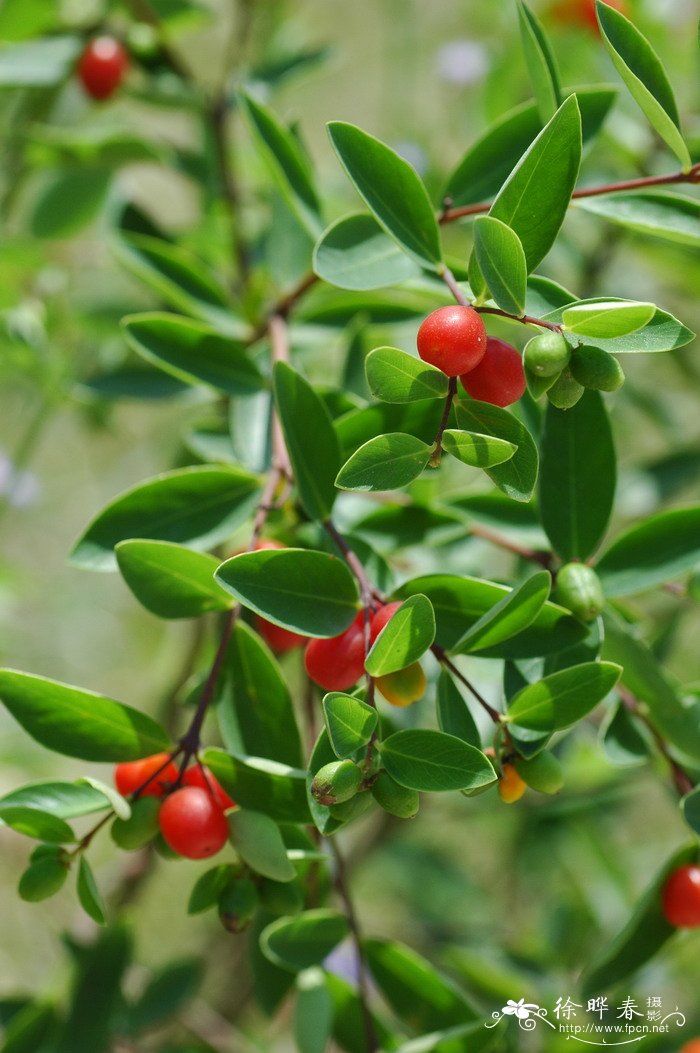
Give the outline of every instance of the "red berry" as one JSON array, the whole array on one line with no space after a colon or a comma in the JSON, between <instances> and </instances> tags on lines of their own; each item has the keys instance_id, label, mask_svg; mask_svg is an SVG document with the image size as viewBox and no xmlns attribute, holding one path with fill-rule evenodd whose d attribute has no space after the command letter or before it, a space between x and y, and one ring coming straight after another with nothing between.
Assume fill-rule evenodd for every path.
<instances>
[{"instance_id":1,"label":"red berry","mask_svg":"<svg viewBox=\"0 0 700 1053\"><path fill-rule=\"evenodd\" d=\"M517 401L526 391L526 382L521 354L515 348L496 338L489 338L485 355L475 369L460 377L463 386L474 399L502 407L506 407Z\"/></svg>"},{"instance_id":2,"label":"red berry","mask_svg":"<svg viewBox=\"0 0 700 1053\"><path fill-rule=\"evenodd\" d=\"M663 913L671 925L680 928L691 928L700 927L700 865L688 865L680 867L671 874L664 886L662 896Z\"/></svg>"},{"instance_id":3,"label":"red berry","mask_svg":"<svg viewBox=\"0 0 700 1053\"><path fill-rule=\"evenodd\" d=\"M139 796L163 797L168 788L176 782L178 777L178 770L175 764L171 761L169 753L159 753L136 761L120 763L116 766L114 776L116 788L124 797L140 789L155 773L160 772L157 776L149 781Z\"/></svg>"},{"instance_id":4,"label":"red berry","mask_svg":"<svg viewBox=\"0 0 700 1053\"><path fill-rule=\"evenodd\" d=\"M89 42L80 57L77 68L78 76L87 94L94 99L104 100L113 95L123 80L129 65L128 54L120 42L111 36L100 36Z\"/></svg>"},{"instance_id":5,"label":"red berry","mask_svg":"<svg viewBox=\"0 0 700 1053\"><path fill-rule=\"evenodd\" d=\"M365 646L364 633L364 614L362 610L348 629L338 636L328 639L313 639L308 643L305 653L305 665L309 677L327 691L342 691L354 686L364 673Z\"/></svg>"},{"instance_id":6,"label":"red berry","mask_svg":"<svg viewBox=\"0 0 700 1053\"><path fill-rule=\"evenodd\" d=\"M192 859L206 858L219 852L228 840L228 824L222 808L208 791L196 786L185 786L168 796L162 806L159 815L160 830L168 846L180 855Z\"/></svg>"},{"instance_id":7,"label":"red berry","mask_svg":"<svg viewBox=\"0 0 700 1053\"><path fill-rule=\"evenodd\" d=\"M401 602L393 602L382 606L373 616L371 621L370 638L371 643L373 644L382 630L396 612L401 606Z\"/></svg>"},{"instance_id":8,"label":"red berry","mask_svg":"<svg viewBox=\"0 0 700 1053\"><path fill-rule=\"evenodd\" d=\"M471 371L483 358L487 344L487 334L480 316L473 308L456 305L441 308L431 313L420 326L417 337L417 345L420 358L436 367L448 376L453 377Z\"/></svg>"},{"instance_id":9,"label":"red berry","mask_svg":"<svg viewBox=\"0 0 700 1053\"><path fill-rule=\"evenodd\" d=\"M227 793L213 774L208 769L196 764L185 771L182 781L184 785L198 787L205 790L211 794L218 805L225 810L234 806L235 802Z\"/></svg>"}]
</instances>

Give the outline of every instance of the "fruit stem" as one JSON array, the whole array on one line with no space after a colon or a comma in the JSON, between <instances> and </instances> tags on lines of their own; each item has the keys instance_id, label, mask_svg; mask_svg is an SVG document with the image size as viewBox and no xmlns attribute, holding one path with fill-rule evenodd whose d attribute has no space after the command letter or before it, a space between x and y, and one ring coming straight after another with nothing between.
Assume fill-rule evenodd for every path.
<instances>
[{"instance_id":1,"label":"fruit stem","mask_svg":"<svg viewBox=\"0 0 700 1053\"><path fill-rule=\"evenodd\" d=\"M431 645L431 651L441 665L448 669L453 676L462 683L486 712L494 723L501 726L502 722L502 715L493 707L488 702L475 687L472 683L458 668L451 660L443 648L437 644Z\"/></svg>"},{"instance_id":2,"label":"fruit stem","mask_svg":"<svg viewBox=\"0 0 700 1053\"><path fill-rule=\"evenodd\" d=\"M443 436L448 424L453 403L457 393L457 377L450 377L448 391L441 420L434 441L434 448L430 460L430 466L435 468L440 466L443 451L442 444Z\"/></svg>"},{"instance_id":3,"label":"fruit stem","mask_svg":"<svg viewBox=\"0 0 700 1053\"><path fill-rule=\"evenodd\" d=\"M462 306L471 307L480 314L488 314L498 316L527 325L534 325L552 331L560 333L562 330L562 326L534 316L524 315L520 316L509 313L498 308L485 307L470 301L461 290L453 273L446 265L441 273L442 279L454 297L457 303Z\"/></svg>"}]
</instances>

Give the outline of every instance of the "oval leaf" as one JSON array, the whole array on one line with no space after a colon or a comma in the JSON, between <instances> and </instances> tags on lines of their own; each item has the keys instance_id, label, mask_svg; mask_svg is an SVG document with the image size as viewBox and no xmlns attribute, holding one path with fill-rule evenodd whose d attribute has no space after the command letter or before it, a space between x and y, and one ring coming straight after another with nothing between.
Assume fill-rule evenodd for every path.
<instances>
[{"instance_id":1,"label":"oval leaf","mask_svg":"<svg viewBox=\"0 0 700 1053\"><path fill-rule=\"evenodd\" d=\"M266 957L275 964L293 972L298 972L321 963L328 955L349 933L349 924L345 915L330 909L308 910L293 918L281 918L267 927L260 936L260 945Z\"/></svg>"},{"instance_id":2,"label":"oval leaf","mask_svg":"<svg viewBox=\"0 0 700 1053\"><path fill-rule=\"evenodd\" d=\"M474 224L474 249L479 269L492 298L500 309L519 317L524 314L527 283L527 267L524 250L520 239L514 230L498 219L490 216L485 216L477 219Z\"/></svg>"},{"instance_id":3,"label":"oval leaf","mask_svg":"<svg viewBox=\"0 0 700 1053\"><path fill-rule=\"evenodd\" d=\"M535 443L528 429L514 416L506 410L488 403L471 400L456 403L457 422L461 429L494 437L510 443L516 447L513 456L503 463L486 469L488 475L505 494L515 500L525 502L530 500L536 484L538 471L538 455Z\"/></svg>"},{"instance_id":4,"label":"oval leaf","mask_svg":"<svg viewBox=\"0 0 700 1053\"><path fill-rule=\"evenodd\" d=\"M391 776L402 786L419 791L436 792L468 789L472 790L488 785L496 780L496 774L489 760L479 749L452 735L433 730L411 729L397 732L382 742L380 747L382 763Z\"/></svg>"},{"instance_id":5,"label":"oval leaf","mask_svg":"<svg viewBox=\"0 0 700 1053\"><path fill-rule=\"evenodd\" d=\"M658 513L631 527L617 537L613 543L603 554L596 568L608 596L615 597L635 594L665 583L692 569L700 560L700 504Z\"/></svg>"},{"instance_id":6,"label":"oval leaf","mask_svg":"<svg viewBox=\"0 0 700 1053\"><path fill-rule=\"evenodd\" d=\"M515 588L488 611L466 632L456 646L460 653L472 653L497 645L510 638L529 626L535 619L548 599L551 587L551 575L545 570L534 574L519 586Z\"/></svg>"},{"instance_id":7,"label":"oval leaf","mask_svg":"<svg viewBox=\"0 0 700 1053\"><path fill-rule=\"evenodd\" d=\"M208 554L196 552L183 546L164 541L128 540L118 544L115 549L118 566L123 578L134 595L144 607L160 618L173 619L198 617L205 613L230 609L235 603L213 579L220 561Z\"/></svg>"},{"instance_id":8,"label":"oval leaf","mask_svg":"<svg viewBox=\"0 0 700 1053\"><path fill-rule=\"evenodd\" d=\"M592 304L586 303L574 304L563 311L562 319L566 328L577 335L592 338L610 339L634 332L646 326L656 313L656 306L651 303L615 300L611 301L599 301Z\"/></svg>"},{"instance_id":9,"label":"oval leaf","mask_svg":"<svg viewBox=\"0 0 700 1053\"><path fill-rule=\"evenodd\" d=\"M336 484L340 489L356 491L382 491L402 488L408 485L420 476L430 460L433 448L412 435L397 432L377 436L364 444L349 458L338 474Z\"/></svg>"},{"instance_id":10,"label":"oval leaf","mask_svg":"<svg viewBox=\"0 0 700 1053\"><path fill-rule=\"evenodd\" d=\"M45 842L57 844L73 842L76 838L71 828L63 819L32 807L9 805L3 802L0 806L0 824L5 825L16 831L28 836Z\"/></svg>"},{"instance_id":11,"label":"oval leaf","mask_svg":"<svg viewBox=\"0 0 700 1053\"><path fill-rule=\"evenodd\" d=\"M354 290L370 290L398 284L412 278L419 277L421 272L417 264L400 249L371 215L355 213L338 220L326 230L315 246L313 258L314 272L325 281L340 288Z\"/></svg>"},{"instance_id":12,"label":"oval leaf","mask_svg":"<svg viewBox=\"0 0 700 1053\"><path fill-rule=\"evenodd\" d=\"M608 662L587 662L551 675L524 688L516 694L508 710L507 719L520 727L535 731L548 732L568 727L584 717L610 692L617 682L622 671L621 666Z\"/></svg>"},{"instance_id":13,"label":"oval leaf","mask_svg":"<svg viewBox=\"0 0 700 1053\"><path fill-rule=\"evenodd\" d=\"M365 363L366 378L372 393L376 398L388 403L406 403L424 399L435 399L447 397L449 383L447 377L442 371L403 351L390 347L381 347L370 352Z\"/></svg>"},{"instance_id":14,"label":"oval leaf","mask_svg":"<svg viewBox=\"0 0 700 1053\"><path fill-rule=\"evenodd\" d=\"M503 439L471 432L452 429L448 429L443 433L442 444L445 451L467 465L486 469L510 460L518 449L513 443Z\"/></svg>"},{"instance_id":15,"label":"oval leaf","mask_svg":"<svg viewBox=\"0 0 700 1053\"><path fill-rule=\"evenodd\" d=\"M202 761L213 773L236 802L242 807L264 812L277 822L292 823L307 823L311 820L306 798L306 772L265 758L236 756L217 749L210 748L204 751Z\"/></svg>"},{"instance_id":16,"label":"oval leaf","mask_svg":"<svg viewBox=\"0 0 700 1053\"><path fill-rule=\"evenodd\" d=\"M696 247L700 245L700 201L680 195L658 191L647 191L631 193L619 193L582 199L576 202L577 207L630 229L680 244Z\"/></svg>"},{"instance_id":17,"label":"oval leaf","mask_svg":"<svg viewBox=\"0 0 700 1053\"><path fill-rule=\"evenodd\" d=\"M420 659L431 646L435 637L435 618L431 603L425 596L419 594L411 597L403 603L380 632L366 659L365 668L372 677L379 677L403 669Z\"/></svg>"},{"instance_id":18,"label":"oval leaf","mask_svg":"<svg viewBox=\"0 0 700 1053\"><path fill-rule=\"evenodd\" d=\"M378 717L377 710L357 698L340 692L333 692L326 695L323 700L323 707L327 734L334 752L338 758L343 759L350 757L369 743L377 727Z\"/></svg>"},{"instance_id":19,"label":"oval leaf","mask_svg":"<svg viewBox=\"0 0 700 1053\"><path fill-rule=\"evenodd\" d=\"M81 855L79 864L77 882L77 890L79 901L86 912L98 925L106 925L106 918L104 905L91 868L85 856Z\"/></svg>"},{"instance_id":20,"label":"oval leaf","mask_svg":"<svg viewBox=\"0 0 700 1053\"><path fill-rule=\"evenodd\" d=\"M287 857L287 851L278 826L268 815L255 811L239 809L227 816L231 835L231 840L239 856L253 871L275 881L286 882L293 880L297 873Z\"/></svg>"}]
</instances>

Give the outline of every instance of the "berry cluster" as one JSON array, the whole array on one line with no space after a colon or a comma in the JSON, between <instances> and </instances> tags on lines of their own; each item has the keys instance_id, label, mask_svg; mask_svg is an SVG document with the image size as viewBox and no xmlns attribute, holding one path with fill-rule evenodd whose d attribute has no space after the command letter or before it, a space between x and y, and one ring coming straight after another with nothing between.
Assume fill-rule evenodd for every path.
<instances>
[{"instance_id":1,"label":"berry cluster","mask_svg":"<svg viewBox=\"0 0 700 1053\"><path fill-rule=\"evenodd\" d=\"M582 345L572 349L560 332L547 331L531 339L525 347L524 356L525 375L530 392L535 399L546 392L549 401L558 409L569 409L577 403L586 389L609 392L618 390L624 382L624 373L616 358L599 347Z\"/></svg>"},{"instance_id":2,"label":"berry cluster","mask_svg":"<svg viewBox=\"0 0 700 1053\"><path fill-rule=\"evenodd\" d=\"M179 856L192 859L206 858L219 852L227 842L229 832L225 812L234 806L234 802L211 772L198 763L186 769L181 776L170 754L160 753L135 761L117 764L114 775L116 788L124 796L134 796L131 818L126 820L116 819L112 828L112 836L120 847L131 849L141 847L160 833L166 845Z\"/></svg>"}]
</instances>

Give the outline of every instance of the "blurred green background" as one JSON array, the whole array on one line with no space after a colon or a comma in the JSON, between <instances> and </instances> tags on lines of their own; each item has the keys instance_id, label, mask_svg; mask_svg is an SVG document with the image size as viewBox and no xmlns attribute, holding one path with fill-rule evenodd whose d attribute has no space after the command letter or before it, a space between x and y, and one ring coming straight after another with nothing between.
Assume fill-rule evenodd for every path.
<instances>
[{"instance_id":1,"label":"blurred green background","mask_svg":"<svg viewBox=\"0 0 700 1053\"><path fill-rule=\"evenodd\" d=\"M0 121L7 117L6 158L2 187L5 229L0 254L0 662L100 691L152 712L162 707L191 640L191 625L164 625L138 607L117 576L87 574L67 565L66 554L90 517L121 489L178 463L182 428L204 416L205 396L198 392L163 399L102 398L94 379L129 361L117 320L152 302L114 261L106 235L111 207L122 198L134 200L195 250L217 263L225 250L219 215L203 206L183 159L199 140L195 118L150 98L144 72L134 69L129 90L103 108L90 103L69 82L35 122L23 116L19 93L0 89ZM521 994L547 1005L572 992L576 975L604 940L615 932L664 856L688 836L662 769L614 768L591 727L561 747L568 789L552 802L530 795L510 809L495 797L432 799L417 820L377 834L369 823L346 837L362 921L370 934L397 936L449 968L492 1009ZM421 171L436 192L464 150L492 120L530 95L513 8L493 0L353 0L253 3L253 30L242 59L248 71L304 47L328 49L322 60L267 91L263 77L257 83L284 119L298 120L335 216L357 206L324 134L329 119L351 120L400 149ZM612 404L615 434L623 458L616 518L627 523L663 503L700 498L700 362L697 343L670 355L624 361L629 383ZM249 984L239 947L211 918L189 919L184 910L197 866L158 861L127 910L135 924L138 967L131 979L137 989L148 970L175 957L201 953L208 974L199 1003L187 1011L195 1031L221 1034L231 1049L287 1049L284 1020L268 1024L246 999ZM621 233L573 209L562 238L543 270L582 295L605 293L654 300L696 330L700 324L700 260L694 251ZM21 174L18 157L53 159L39 126L71 131L125 131L157 143L162 159L122 166L94 220L71 238L43 239L31 233L32 215L47 173ZM37 907L18 900L13 889L26 861L28 841L0 829L1 924L0 997L25 992L59 993L68 981L61 934L88 935L94 930L68 891ZM630 8L667 63L699 156L697 4L688 0L633 0ZM591 183L674 169L623 91L601 141L586 159L582 180ZM649 640L689 691L700 683L698 604L659 593L633 602L649 615ZM640 1000L656 994L700 1021L700 937L680 935L630 987ZM175 42L204 80L220 77L241 27L241 11L212 0L204 17L176 26ZM615 81L614 70L594 32L557 18L550 4L533 4L551 29L566 85ZM46 753L0 712L0 793L37 778L78 778L85 766ZM397 554L399 575L448 559L464 573L503 574L503 559L477 540L457 540L432 553L414 547ZM242 220L253 238L269 216L268 179L245 133L234 116L236 167L247 196ZM340 384L345 336L335 331L322 347L295 343L310 372ZM98 878L105 889L116 888L131 862L117 861L106 838L94 847ZM64 3L67 24L88 25L101 14L101 3ZM498 668L472 659L471 675L488 690L498 692ZM449 233L451 253L466 259L466 228L454 224ZM416 326L391 329L391 342L410 348ZM284 663L296 681L300 655L291 654ZM240 1035L223 1028L218 1015L235 1018Z\"/></svg>"}]
</instances>

